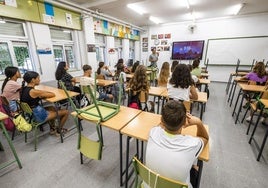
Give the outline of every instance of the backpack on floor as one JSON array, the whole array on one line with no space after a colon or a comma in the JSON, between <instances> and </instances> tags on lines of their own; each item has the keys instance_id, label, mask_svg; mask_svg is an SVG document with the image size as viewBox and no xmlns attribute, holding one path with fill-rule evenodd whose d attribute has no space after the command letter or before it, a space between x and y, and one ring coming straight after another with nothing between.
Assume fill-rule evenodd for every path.
<instances>
[{"instance_id":1,"label":"backpack on floor","mask_svg":"<svg viewBox=\"0 0 268 188\"><path fill-rule=\"evenodd\" d=\"M129 92L128 103L128 107L141 110L142 108L141 103L139 97L139 93L138 93L135 95L133 95L133 91L131 91Z\"/></svg>"},{"instance_id":2,"label":"backpack on floor","mask_svg":"<svg viewBox=\"0 0 268 188\"><path fill-rule=\"evenodd\" d=\"M9 109L9 105L8 102L7 102L5 97L1 96L0 97L0 111L3 113L8 115L9 117L3 120L3 122L5 126L5 127L7 130L12 132L13 130L14 132L15 126L11 118L11 114Z\"/></svg>"}]
</instances>

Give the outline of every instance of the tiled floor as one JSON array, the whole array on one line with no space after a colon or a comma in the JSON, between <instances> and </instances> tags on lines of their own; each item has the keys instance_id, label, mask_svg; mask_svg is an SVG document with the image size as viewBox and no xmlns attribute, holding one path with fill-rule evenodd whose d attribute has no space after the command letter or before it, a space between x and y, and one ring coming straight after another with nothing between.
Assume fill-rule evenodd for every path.
<instances>
[{"instance_id":1,"label":"tiled floor","mask_svg":"<svg viewBox=\"0 0 268 188\"><path fill-rule=\"evenodd\" d=\"M79 153L77 149L77 134L73 135L65 139L64 143L60 143L60 138L46 134L39 138L38 150L34 152L33 142L25 143L23 135L19 135L15 137L14 143L23 166L22 170L15 164L5 169L0 171L0 182L1 188L12 188L16 187L23 188L61 187L67 188L75 187L110 188L119 188L119 137L117 132L104 128L103 131L105 145L103 153L103 157L101 161L95 161L86 159L84 164L80 165ZM209 125L210 133L210 161L204 164L201 184L200 188L247 188L245 187L263 188L268 187L268 183L267 179L268 175L268 143L263 152L263 156L259 162L256 161L257 153L256 145L253 142L250 146L248 143L249 136L245 135L247 124L234 124L234 119L231 115L233 106L231 108L227 105L225 91L226 84L220 83L211 83L210 88L210 97L203 118L203 122ZM5 152L0 151L0 163L13 157L2 134L1 133L0 138L6 150ZM261 142L265 131L267 127L260 125L257 130L256 135L257 143ZM95 130L93 126L85 122L83 123L84 131L89 135L94 134ZM72 126L74 123L72 117L69 117L68 126ZM195 106L193 114L200 116Z\"/></svg>"}]
</instances>

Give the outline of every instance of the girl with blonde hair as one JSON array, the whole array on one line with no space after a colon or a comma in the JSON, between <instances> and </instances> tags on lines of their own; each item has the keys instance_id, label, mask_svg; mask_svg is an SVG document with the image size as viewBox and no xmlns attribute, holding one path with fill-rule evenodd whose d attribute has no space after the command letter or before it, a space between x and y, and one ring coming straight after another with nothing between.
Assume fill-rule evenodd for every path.
<instances>
[{"instance_id":1,"label":"girl with blonde hair","mask_svg":"<svg viewBox=\"0 0 268 188\"><path fill-rule=\"evenodd\" d=\"M158 87L165 87L167 86L168 80L170 76L170 64L168 62L164 62L161 68L160 73L158 79Z\"/></svg>"}]
</instances>

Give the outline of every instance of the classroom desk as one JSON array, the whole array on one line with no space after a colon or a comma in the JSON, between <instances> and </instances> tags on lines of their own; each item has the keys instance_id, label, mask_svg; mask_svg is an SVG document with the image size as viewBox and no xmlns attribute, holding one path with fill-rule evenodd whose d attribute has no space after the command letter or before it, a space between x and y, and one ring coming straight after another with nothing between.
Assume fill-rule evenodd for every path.
<instances>
[{"instance_id":1,"label":"classroom desk","mask_svg":"<svg viewBox=\"0 0 268 188\"><path fill-rule=\"evenodd\" d=\"M244 76L248 74L248 72L231 72L227 83L226 90L226 94L228 94L231 82L233 77L240 76Z\"/></svg>"},{"instance_id":2,"label":"classroom desk","mask_svg":"<svg viewBox=\"0 0 268 188\"><path fill-rule=\"evenodd\" d=\"M17 162L18 165L21 170L22 166L21 163L14 146L5 127L3 121L5 119L9 117L5 114L1 112L0 113L0 129L2 129L4 135L7 140L10 147L15 158L15 160L9 161L4 163L0 165L0 170L14 163L15 162ZM4 149L1 143L1 140L0 142L0 151L4 151Z\"/></svg>"},{"instance_id":3,"label":"classroom desk","mask_svg":"<svg viewBox=\"0 0 268 188\"><path fill-rule=\"evenodd\" d=\"M203 78L199 79L199 82L198 80L197 85L200 85L200 91L202 91L202 85L205 85L204 93L205 92L209 91L208 90L208 85L211 83L209 79L201 79Z\"/></svg>"},{"instance_id":4,"label":"classroom desk","mask_svg":"<svg viewBox=\"0 0 268 188\"><path fill-rule=\"evenodd\" d=\"M207 73L202 73L201 71L201 76L200 74L201 78L203 78L207 79L209 76L209 74Z\"/></svg>"},{"instance_id":5,"label":"classroom desk","mask_svg":"<svg viewBox=\"0 0 268 188\"><path fill-rule=\"evenodd\" d=\"M143 111L124 106L120 106L120 111L114 116L108 120L104 122L101 122L100 125L111 129L119 132L119 141L120 149L119 153L120 157L120 186L124 185L123 184L123 178L122 178L125 172L123 170L123 160L122 155L123 157L122 144L122 136L119 131L133 119L140 113ZM72 112L71 114L72 116L76 116L76 112ZM82 118L82 119L84 118L80 117L78 118Z\"/></svg>"},{"instance_id":6,"label":"classroom desk","mask_svg":"<svg viewBox=\"0 0 268 188\"><path fill-rule=\"evenodd\" d=\"M230 90L227 102L231 101L230 102L230 107L231 107L233 100L237 85L237 83L245 83L245 85L248 81L249 80L240 79L243 77L239 76L235 78L234 78L231 86L231 90Z\"/></svg>"},{"instance_id":7,"label":"classroom desk","mask_svg":"<svg viewBox=\"0 0 268 188\"><path fill-rule=\"evenodd\" d=\"M237 113L236 111L237 116L236 117L235 124L237 123L238 119L242 106L244 99L244 95L243 97L244 92L265 92L266 90L266 86L254 85L250 85L242 83L238 83L238 84L240 87L239 93L238 93L234 109L233 110L232 116L234 116L238 102L241 95L242 95L242 97Z\"/></svg>"},{"instance_id":8,"label":"classroom desk","mask_svg":"<svg viewBox=\"0 0 268 188\"><path fill-rule=\"evenodd\" d=\"M207 102L208 98L207 100L207 93L205 92L197 92L198 96L198 99L196 100L192 100L192 99L189 101L196 102L197 102L201 104L200 117L201 121L202 120L204 109L205 111L205 106ZM166 91L165 91L160 95L164 98L168 98L168 92L166 88Z\"/></svg>"},{"instance_id":9,"label":"classroom desk","mask_svg":"<svg viewBox=\"0 0 268 188\"><path fill-rule=\"evenodd\" d=\"M149 92L149 96L150 95L154 96L158 98L157 113L158 115L159 113L160 99L162 96L162 94L168 89L165 87L156 87L150 86Z\"/></svg>"},{"instance_id":10,"label":"classroom desk","mask_svg":"<svg viewBox=\"0 0 268 188\"><path fill-rule=\"evenodd\" d=\"M110 86L116 84L116 81L111 80L97 79L96 78L96 82L97 86L105 87ZM80 83L80 80L81 76L79 77L74 78L76 79L76 83Z\"/></svg>"},{"instance_id":11,"label":"classroom desk","mask_svg":"<svg viewBox=\"0 0 268 188\"><path fill-rule=\"evenodd\" d=\"M249 144L251 144L251 143L254 138L253 138L258 125L258 124L263 112L263 110L268 108L268 99L260 99L260 102L263 104L263 108L262 108L260 113L256 122L253 130L249 140ZM268 135L268 128L267 126L266 132L263 139L260 150L259 151L257 158L257 161L259 161L263 151Z\"/></svg>"},{"instance_id":12,"label":"classroom desk","mask_svg":"<svg viewBox=\"0 0 268 188\"><path fill-rule=\"evenodd\" d=\"M129 147L130 139L133 138L142 141L141 148L141 155L139 155L139 148L137 144L137 157L141 159L142 162L143 160L143 141L147 141L148 139L151 128L160 124L161 122L161 115L149 113L150 112L142 112L137 116L123 128L120 130L121 134L125 135L127 136L126 149L126 164L125 187L128 187L128 182L129 176L128 169L130 164L129 163ZM208 161L209 159L209 142L204 148L200 155L198 159L199 172L199 176L198 185L200 182L201 175L202 173L203 161ZM196 126L191 126L184 129L182 130L182 134L187 134L195 136L197 130ZM207 131L208 130L208 126L206 126Z\"/></svg>"},{"instance_id":13,"label":"classroom desk","mask_svg":"<svg viewBox=\"0 0 268 188\"><path fill-rule=\"evenodd\" d=\"M39 85L34 88L41 90L53 92L55 95L55 97L47 98L43 99L46 101L54 104L56 109L56 112L57 114L58 112L59 107L58 102L59 102L63 100L68 99L68 97L63 89L61 89L54 87L43 85ZM81 94L76 92L70 91L68 91L70 97L74 97L79 95ZM62 131L60 135L61 139L61 143L63 143L63 138ZM58 123L59 121L59 119L58 114L57 115L58 119Z\"/></svg>"}]
</instances>

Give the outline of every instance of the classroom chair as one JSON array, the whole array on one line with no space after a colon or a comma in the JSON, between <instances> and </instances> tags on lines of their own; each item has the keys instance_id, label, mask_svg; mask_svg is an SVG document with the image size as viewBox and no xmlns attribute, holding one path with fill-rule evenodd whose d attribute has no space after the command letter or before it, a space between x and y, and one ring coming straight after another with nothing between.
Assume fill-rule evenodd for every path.
<instances>
[{"instance_id":1,"label":"classroom chair","mask_svg":"<svg viewBox=\"0 0 268 188\"><path fill-rule=\"evenodd\" d=\"M114 104L96 100L96 93L93 94L92 88L89 85L85 86L81 86L83 91L85 95L90 97L92 104L81 109L77 108L72 99L69 95L67 90L62 82L60 82L61 87L63 88L66 94L73 109L76 113L74 117L75 123L78 130L78 149L80 150L80 154L81 164L83 164L83 155L89 158L100 160L102 156L103 141L102 130L100 124L101 121L106 121L114 116L118 113L120 109L121 93L119 91L119 99L118 104ZM98 134L98 139L99 140L95 141L81 134L81 119L87 120L96 124L96 130ZM95 90L96 92L96 79L95 81ZM123 89L120 86L120 91Z\"/></svg>"},{"instance_id":2,"label":"classroom chair","mask_svg":"<svg viewBox=\"0 0 268 188\"><path fill-rule=\"evenodd\" d=\"M27 122L31 124L33 129L34 135L34 151L37 151L37 146L38 140L37 133L38 135L37 129L41 126L47 123L47 121L46 121L39 123L34 120L33 116L33 112L32 110L28 104L24 102L21 102L19 103L23 116ZM25 132L25 142L27 142L27 132Z\"/></svg>"},{"instance_id":3,"label":"classroom chair","mask_svg":"<svg viewBox=\"0 0 268 188\"><path fill-rule=\"evenodd\" d=\"M148 185L153 188L188 188L188 185L179 181L173 180L163 176L153 171L143 164L135 157L134 156L132 163L134 167L135 175L136 173L135 182L135 188L141 188L142 186L142 182L144 182Z\"/></svg>"}]
</instances>

